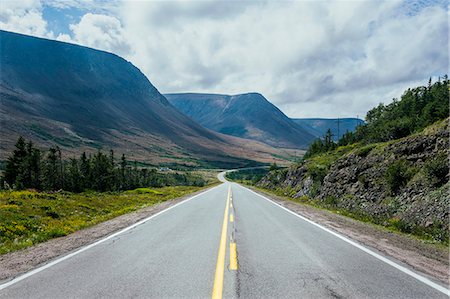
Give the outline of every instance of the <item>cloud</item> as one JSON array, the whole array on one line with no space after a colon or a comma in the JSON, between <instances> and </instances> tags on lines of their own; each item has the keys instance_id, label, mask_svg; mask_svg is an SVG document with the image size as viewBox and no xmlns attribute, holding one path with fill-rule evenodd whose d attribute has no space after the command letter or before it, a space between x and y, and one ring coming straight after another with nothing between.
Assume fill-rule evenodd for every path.
<instances>
[{"instance_id":1,"label":"cloud","mask_svg":"<svg viewBox=\"0 0 450 299\"><path fill-rule=\"evenodd\" d=\"M41 37L46 37L53 38L53 33L47 30L47 24L42 15L42 6L39 0L23 0L21 1L7 0L2 2L0 12L0 29L10 31Z\"/></svg>"},{"instance_id":2,"label":"cloud","mask_svg":"<svg viewBox=\"0 0 450 299\"><path fill-rule=\"evenodd\" d=\"M210 8L213 2L179 3L125 2L118 12L127 36L136 52L128 58L148 75L153 83L163 92L195 91L229 93L256 91L261 92L290 116L322 116L326 117L354 115L364 115L367 110L381 101L391 101L394 90L398 97L404 88L413 86L419 82L426 83L427 77L447 73L448 50L448 29L445 5L435 5L429 2L412 6L414 10L407 10L408 5L399 1L374 2L362 1L344 1L340 2L229 2L216 10Z\"/></svg>"},{"instance_id":3,"label":"cloud","mask_svg":"<svg viewBox=\"0 0 450 299\"><path fill-rule=\"evenodd\" d=\"M130 51L130 46L126 40L120 20L112 16L98 14L86 13L81 19L79 23L70 25L70 28L73 33L72 40L83 45L107 51L113 52L119 55L128 55Z\"/></svg>"},{"instance_id":4,"label":"cloud","mask_svg":"<svg viewBox=\"0 0 450 299\"><path fill-rule=\"evenodd\" d=\"M70 32L58 35L58 39L113 52L123 56L141 69L161 92L199 91L233 94L254 91L260 92L291 117L327 117L365 115L366 111L381 102L388 102L394 97L399 97L404 89L426 83L428 77L442 75L448 71L448 9L445 1L336 1L332 2L298 1L291 2L257 1L126 1L122 2L86 1L73 0L63 2L54 0L45 3L66 11L68 7L89 10L70 25ZM15 15L26 15L26 11Z\"/></svg>"},{"instance_id":5,"label":"cloud","mask_svg":"<svg viewBox=\"0 0 450 299\"><path fill-rule=\"evenodd\" d=\"M80 10L92 12L107 12L113 10L122 0L41 0L42 4L46 6L61 10L77 9Z\"/></svg>"}]
</instances>

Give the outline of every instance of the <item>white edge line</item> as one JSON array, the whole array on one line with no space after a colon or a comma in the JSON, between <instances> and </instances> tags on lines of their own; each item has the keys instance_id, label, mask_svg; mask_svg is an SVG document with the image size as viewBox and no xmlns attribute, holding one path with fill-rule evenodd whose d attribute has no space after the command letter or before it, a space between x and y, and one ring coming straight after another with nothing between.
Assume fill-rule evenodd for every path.
<instances>
[{"instance_id":1,"label":"white edge line","mask_svg":"<svg viewBox=\"0 0 450 299\"><path fill-rule=\"evenodd\" d=\"M38 273L59 263L70 258L91 248L104 242L117 236L138 226L168 211L189 201L210 191L223 185L221 184L211 188L184 200L157 213L135 223L121 230L110 235L91 244L85 246L69 254L62 257L42 266L28 272L0 285L0 291L33 275Z\"/></svg>"},{"instance_id":2,"label":"white edge line","mask_svg":"<svg viewBox=\"0 0 450 299\"><path fill-rule=\"evenodd\" d=\"M262 198L277 206L311 224L325 231L346 242L352 245L374 257L382 261L412 277L441 292L450 297L450 291L444 287L432 281L427 278L416 273L406 268L367 248L321 225L292 211L287 208L256 192L241 185L240 186Z\"/></svg>"}]
</instances>

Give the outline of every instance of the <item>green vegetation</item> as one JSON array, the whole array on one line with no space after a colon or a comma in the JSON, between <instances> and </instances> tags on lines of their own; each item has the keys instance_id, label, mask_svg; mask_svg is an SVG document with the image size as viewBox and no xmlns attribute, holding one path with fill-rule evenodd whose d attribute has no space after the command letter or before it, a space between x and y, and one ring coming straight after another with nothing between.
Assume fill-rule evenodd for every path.
<instances>
[{"instance_id":1,"label":"green vegetation","mask_svg":"<svg viewBox=\"0 0 450 299\"><path fill-rule=\"evenodd\" d=\"M415 171L414 167L412 167L412 164L404 159L400 159L395 161L389 165L385 173L385 180L387 184L388 188L392 195L396 195L400 190L402 188L406 185L413 176Z\"/></svg>"},{"instance_id":2,"label":"green vegetation","mask_svg":"<svg viewBox=\"0 0 450 299\"><path fill-rule=\"evenodd\" d=\"M181 173L173 172L159 173L154 169L139 167L135 161L132 167L123 154L119 162L115 160L114 151L110 151L109 155L105 154L100 151L93 155L82 153L79 159L74 158L64 161L59 147L52 147L45 153L33 145L31 141L26 142L21 136L16 144L16 148L6 162L4 176L1 184L3 188L21 190L30 188L38 190L54 191L63 190L74 192L81 192L85 190L92 190L101 192L110 191L120 191L144 187L181 186L204 186L207 182L200 176L189 173Z\"/></svg>"},{"instance_id":3,"label":"green vegetation","mask_svg":"<svg viewBox=\"0 0 450 299\"><path fill-rule=\"evenodd\" d=\"M107 155L99 151L92 155L81 154L80 159L72 158L66 161L62 159L62 153L58 147L52 147L46 152L34 147L32 143L19 138L15 149L6 162L2 183L4 190L0 191L0 254L22 249L53 238L63 236L78 230L135 210L194 192L207 185L214 184L217 180L212 172L187 172L181 173L173 171L158 172L154 169L139 167L136 162L130 165L123 154L120 161L116 161L113 150Z\"/></svg>"},{"instance_id":4,"label":"green vegetation","mask_svg":"<svg viewBox=\"0 0 450 299\"><path fill-rule=\"evenodd\" d=\"M400 100L395 99L388 105L380 104L368 112L366 116L366 123L357 127L356 132L347 132L336 144L332 139L331 130L322 139L318 139L311 144L304 157L306 159L318 154L332 151L338 146L357 143L366 144L395 140L421 131L426 127L440 120L446 119L449 115L449 81L446 74L441 82L441 78L433 84L430 79L428 86L422 86L405 91ZM370 152L368 147L366 150Z\"/></svg>"},{"instance_id":5,"label":"green vegetation","mask_svg":"<svg viewBox=\"0 0 450 299\"><path fill-rule=\"evenodd\" d=\"M91 192L77 193L63 192L9 191L0 191L0 254L22 249L47 240L65 235L126 213L162 202L194 192L203 188L194 186L175 186L152 189L147 187L124 192Z\"/></svg>"},{"instance_id":6,"label":"green vegetation","mask_svg":"<svg viewBox=\"0 0 450 299\"><path fill-rule=\"evenodd\" d=\"M303 158L306 159L311 157L320 153L329 152L333 150L337 147L337 145L333 140L333 136L330 129L328 129L323 139L317 139L312 142L308 149Z\"/></svg>"},{"instance_id":7,"label":"green vegetation","mask_svg":"<svg viewBox=\"0 0 450 299\"><path fill-rule=\"evenodd\" d=\"M398 139L420 131L437 121L447 118L449 114L449 81L446 74L443 81L440 80L432 84L430 77L428 86L423 86L407 90L402 96L400 100L394 99L392 103L385 105L381 104L369 111L366 116L367 125L359 126L354 134L355 139L365 143L380 142Z\"/></svg>"},{"instance_id":8,"label":"green vegetation","mask_svg":"<svg viewBox=\"0 0 450 299\"><path fill-rule=\"evenodd\" d=\"M445 184L448 180L449 172L449 162L447 156L441 154L435 158L430 160L425 163L425 174L428 181L432 186L436 187L440 187Z\"/></svg>"},{"instance_id":9,"label":"green vegetation","mask_svg":"<svg viewBox=\"0 0 450 299\"><path fill-rule=\"evenodd\" d=\"M389 163L372 184L377 184L378 187L369 187L366 174L359 174L356 179L365 189L372 188L386 190L385 197L381 197L379 202L375 203L364 201L350 194L346 194L342 196L327 196L321 199L317 198L321 190L324 178L329 172L331 167L340 159L353 154L359 157L366 157L370 154L382 156L388 154L385 147L395 145L396 140L365 145L360 143L341 146L330 152L317 154L298 165L290 167L292 171L301 168L305 174L300 174L300 178L311 178L312 184L307 195L295 197L299 190L295 187L290 187L283 183L287 178L287 172L273 171L269 172L264 179L271 183L265 185L262 190L269 191L299 203L306 204L319 208L326 209L361 221L368 222L384 226L391 230L414 235L425 240L442 244L448 244L449 236L448 222L446 218L436 218L430 223L425 223L420 219L424 217L421 211L416 205L425 207L440 204L447 195L449 174L448 159L446 155L442 153L433 158L427 159L421 164L411 162L403 158L397 159ZM413 203L401 201L402 191L407 185L419 182L424 194L417 203ZM418 135L426 135L438 130L442 130L448 120L443 120L429 127ZM411 215L415 215L416 219L408 219ZM383 166L371 165L376 169ZM404 214L407 210L412 212ZM294 180L290 176L289 181ZM252 182L244 182L251 185ZM373 205L373 209L367 207ZM355 168L358 164L353 164Z\"/></svg>"},{"instance_id":10,"label":"green vegetation","mask_svg":"<svg viewBox=\"0 0 450 299\"><path fill-rule=\"evenodd\" d=\"M263 179L256 183L250 180L244 181L294 201L330 210L356 219L381 225L393 230L415 235L428 241L448 245L449 239L448 206L449 202L448 191L449 184L448 135L449 107L449 81L447 76L432 85L431 79L428 85L407 90L399 101L395 99L391 104L385 105L381 104L368 112L365 124L358 127L354 133L347 133L337 142L333 141L331 132L312 143L303 160L287 169L270 171Z\"/></svg>"},{"instance_id":11,"label":"green vegetation","mask_svg":"<svg viewBox=\"0 0 450 299\"><path fill-rule=\"evenodd\" d=\"M256 184L259 181L268 173L269 169L265 168L252 168L254 169L235 170L237 171L227 172L225 177L229 180L239 182L252 184ZM272 167L277 167L275 163L271 166L271 170L276 170Z\"/></svg>"}]
</instances>

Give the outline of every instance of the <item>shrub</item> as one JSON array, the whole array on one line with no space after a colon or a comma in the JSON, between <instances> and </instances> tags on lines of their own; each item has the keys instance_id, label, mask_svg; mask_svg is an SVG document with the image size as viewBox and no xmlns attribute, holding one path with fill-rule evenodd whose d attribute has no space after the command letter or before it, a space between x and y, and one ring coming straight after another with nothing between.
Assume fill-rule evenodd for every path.
<instances>
[{"instance_id":1,"label":"shrub","mask_svg":"<svg viewBox=\"0 0 450 299\"><path fill-rule=\"evenodd\" d=\"M388 189L391 194L397 194L401 188L403 188L413 176L413 167L405 159L401 159L395 161L389 165L385 173L385 178L387 185Z\"/></svg>"},{"instance_id":2,"label":"shrub","mask_svg":"<svg viewBox=\"0 0 450 299\"><path fill-rule=\"evenodd\" d=\"M308 171L311 176L311 177L314 182L315 183L319 183L319 184L323 183L323 181L328 171L327 167L326 167L322 165L314 165L309 168Z\"/></svg>"},{"instance_id":3,"label":"shrub","mask_svg":"<svg viewBox=\"0 0 450 299\"><path fill-rule=\"evenodd\" d=\"M334 207L337 205L338 201L336 197L332 196L327 196L324 202L325 204L329 206Z\"/></svg>"},{"instance_id":4,"label":"shrub","mask_svg":"<svg viewBox=\"0 0 450 299\"><path fill-rule=\"evenodd\" d=\"M435 159L428 160L425 164L424 168L426 176L430 185L435 187L439 187L443 185L448 181L449 169L448 160L445 154L441 154L434 158Z\"/></svg>"},{"instance_id":5,"label":"shrub","mask_svg":"<svg viewBox=\"0 0 450 299\"><path fill-rule=\"evenodd\" d=\"M355 152L357 156L362 157L366 157L372 150L376 145L375 144L371 144L360 148Z\"/></svg>"},{"instance_id":6,"label":"shrub","mask_svg":"<svg viewBox=\"0 0 450 299\"><path fill-rule=\"evenodd\" d=\"M389 220L390 225L399 231L406 233L410 233L412 232L412 228L411 225L398 217L394 217Z\"/></svg>"}]
</instances>

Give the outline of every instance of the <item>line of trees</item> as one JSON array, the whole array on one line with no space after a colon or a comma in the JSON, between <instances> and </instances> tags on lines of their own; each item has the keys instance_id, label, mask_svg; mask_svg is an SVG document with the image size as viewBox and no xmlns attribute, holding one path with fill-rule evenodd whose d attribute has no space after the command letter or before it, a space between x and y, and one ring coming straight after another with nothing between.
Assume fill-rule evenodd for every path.
<instances>
[{"instance_id":1,"label":"line of trees","mask_svg":"<svg viewBox=\"0 0 450 299\"><path fill-rule=\"evenodd\" d=\"M120 161L116 161L113 150L106 154L100 151L92 155L87 155L84 151L78 159L74 158L63 160L59 146L52 147L46 152L35 147L31 141L26 142L24 138L20 137L15 145L15 149L6 161L2 187L20 190L29 188L49 191L64 190L74 192L80 192L86 190L92 190L102 192L128 190L143 187L158 187L176 185L188 185L203 186L207 182L201 177L190 174L170 173L158 173L155 169L139 168L136 161L131 166L126 159L125 155L122 155Z\"/></svg>"},{"instance_id":2,"label":"line of trees","mask_svg":"<svg viewBox=\"0 0 450 299\"><path fill-rule=\"evenodd\" d=\"M381 142L398 139L420 131L426 127L438 121L449 117L449 80L446 74L441 81L440 77L434 84L430 78L427 86L422 86L406 90L399 100L394 98L390 104L384 105L382 103L368 112L365 119L366 123L357 127L354 132L347 132L340 138L338 142L333 142L330 130L323 138L313 141L304 157L307 158L315 155L333 150L338 146L346 145L360 142L366 144L377 142Z\"/></svg>"}]
</instances>

